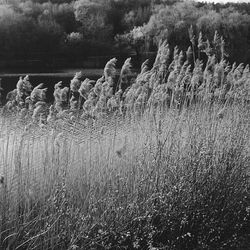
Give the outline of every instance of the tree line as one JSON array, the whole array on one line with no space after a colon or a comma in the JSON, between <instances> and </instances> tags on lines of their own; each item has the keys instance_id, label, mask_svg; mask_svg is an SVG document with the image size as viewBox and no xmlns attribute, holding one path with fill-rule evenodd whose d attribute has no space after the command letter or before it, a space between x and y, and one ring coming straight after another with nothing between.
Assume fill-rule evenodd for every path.
<instances>
[{"instance_id":1,"label":"tree line","mask_svg":"<svg viewBox=\"0 0 250 250\"><path fill-rule=\"evenodd\" d=\"M232 4L210 4L202 2L170 0L67 0L0 0L0 60L42 60L47 61L59 59L69 62L79 59L80 60L89 56L106 56L115 54L124 55L135 55L139 58L144 52L155 52L160 41L166 39L170 46L178 45L182 50L190 46L189 34L188 29L192 28L197 39L200 32L206 35L205 39L211 39L215 31L224 37L226 50L230 56L229 60L246 63L250 62L250 4L244 3Z\"/></svg>"}]
</instances>

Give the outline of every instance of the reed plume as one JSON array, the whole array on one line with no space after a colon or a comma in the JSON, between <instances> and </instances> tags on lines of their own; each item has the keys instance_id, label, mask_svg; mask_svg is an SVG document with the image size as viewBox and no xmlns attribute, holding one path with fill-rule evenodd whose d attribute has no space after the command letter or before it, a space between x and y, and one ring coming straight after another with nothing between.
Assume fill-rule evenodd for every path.
<instances>
[{"instance_id":1,"label":"reed plume","mask_svg":"<svg viewBox=\"0 0 250 250\"><path fill-rule=\"evenodd\" d=\"M114 58L110 60L109 60L105 66L104 71L104 77L106 82L108 82L115 77L116 71L116 66L117 60L118 59Z\"/></svg>"},{"instance_id":2,"label":"reed plume","mask_svg":"<svg viewBox=\"0 0 250 250\"><path fill-rule=\"evenodd\" d=\"M131 58L128 58L124 63L121 70L120 77L118 83L119 89L121 89L123 85L127 86L129 82L129 77L131 74L131 69L132 67L131 62Z\"/></svg>"}]
</instances>

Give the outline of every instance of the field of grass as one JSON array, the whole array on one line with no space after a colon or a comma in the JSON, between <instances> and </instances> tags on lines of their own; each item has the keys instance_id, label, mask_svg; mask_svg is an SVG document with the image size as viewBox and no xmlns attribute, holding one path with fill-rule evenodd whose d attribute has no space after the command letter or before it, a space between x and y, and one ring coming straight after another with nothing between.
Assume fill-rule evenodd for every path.
<instances>
[{"instance_id":1,"label":"field of grass","mask_svg":"<svg viewBox=\"0 0 250 250\"><path fill-rule=\"evenodd\" d=\"M54 95L55 100L53 105L49 107L44 101L46 90L39 87L31 90L28 79L20 80L15 93L1 110L0 123L0 249L181 249L249 249L250 243L250 93L248 66L227 65L222 55L219 59L208 54L208 60L204 66L191 52L193 58L189 61L190 51L185 55L176 49L171 62L167 44L162 43L152 70L146 67L146 63L142 65L142 70L134 80L129 78L131 65L129 58L125 63L118 82L114 82L115 68L115 59L110 60L104 70L104 76L96 82L89 80L81 81L81 74L76 74L68 88L56 83Z\"/></svg>"}]
</instances>

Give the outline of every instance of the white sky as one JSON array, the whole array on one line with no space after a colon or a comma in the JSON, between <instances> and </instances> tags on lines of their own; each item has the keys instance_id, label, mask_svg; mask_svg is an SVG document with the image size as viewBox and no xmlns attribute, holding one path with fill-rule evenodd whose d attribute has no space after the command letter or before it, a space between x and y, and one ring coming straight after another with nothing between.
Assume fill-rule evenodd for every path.
<instances>
[{"instance_id":1,"label":"white sky","mask_svg":"<svg viewBox=\"0 0 250 250\"><path fill-rule=\"evenodd\" d=\"M241 3L245 2L250 3L250 0L197 0L195 1L206 2L214 2L218 3L216 2L222 3L233 2L237 2Z\"/></svg>"}]
</instances>

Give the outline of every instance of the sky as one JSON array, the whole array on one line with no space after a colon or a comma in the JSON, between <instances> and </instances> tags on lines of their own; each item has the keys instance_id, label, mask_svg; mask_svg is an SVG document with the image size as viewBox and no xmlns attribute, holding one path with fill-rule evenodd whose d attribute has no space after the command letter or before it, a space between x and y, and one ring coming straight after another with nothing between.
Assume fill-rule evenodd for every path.
<instances>
[{"instance_id":1,"label":"sky","mask_svg":"<svg viewBox=\"0 0 250 250\"><path fill-rule=\"evenodd\" d=\"M217 2L221 3L234 2L239 2L240 3L245 2L250 3L250 0L199 0L200 1L203 2L201 1L208 2ZM198 1L198 0L195 0L197 1Z\"/></svg>"}]
</instances>

